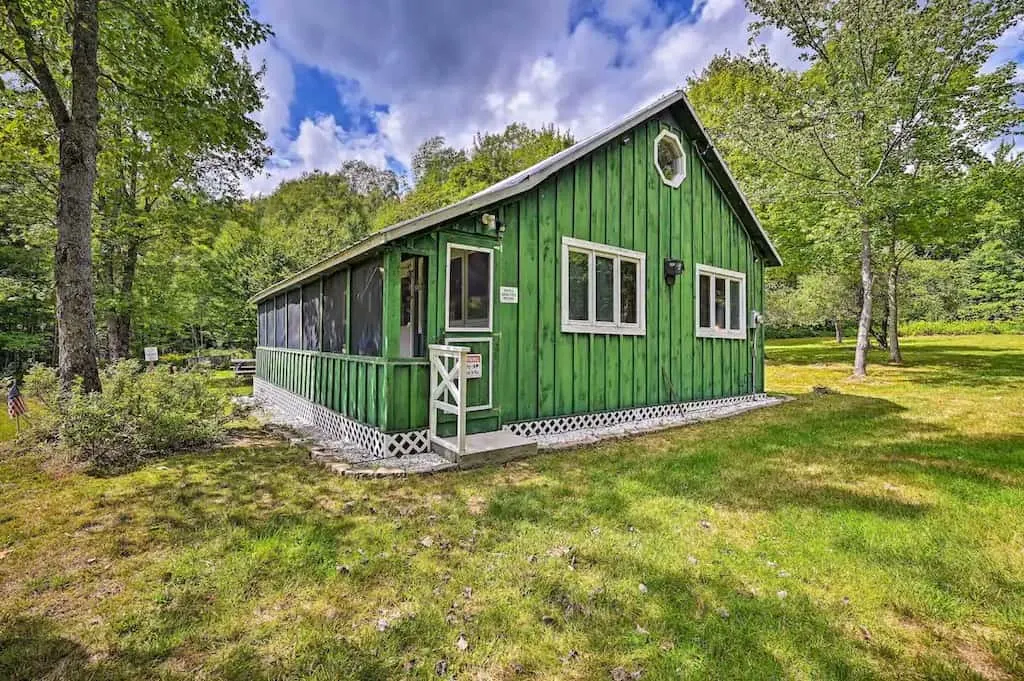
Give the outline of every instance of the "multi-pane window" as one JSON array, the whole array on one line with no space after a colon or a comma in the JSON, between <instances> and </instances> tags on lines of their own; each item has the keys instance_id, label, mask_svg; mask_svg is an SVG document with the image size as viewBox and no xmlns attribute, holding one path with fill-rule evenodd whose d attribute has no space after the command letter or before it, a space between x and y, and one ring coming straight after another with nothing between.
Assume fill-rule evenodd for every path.
<instances>
[{"instance_id":1,"label":"multi-pane window","mask_svg":"<svg viewBox=\"0 0 1024 681\"><path fill-rule=\"evenodd\" d=\"M645 254L615 247L565 237L562 241L562 332L644 335L645 331L644 304L644 286Z\"/></svg>"},{"instance_id":2,"label":"multi-pane window","mask_svg":"<svg viewBox=\"0 0 1024 681\"><path fill-rule=\"evenodd\" d=\"M746 339L746 331L744 323L746 310L745 291L745 274L703 265L698 265L696 269L697 279L697 326L696 335L700 337Z\"/></svg>"},{"instance_id":3,"label":"multi-pane window","mask_svg":"<svg viewBox=\"0 0 1024 681\"><path fill-rule=\"evenodd\" d=\"M463 330L489 331L491 327L491 303L492 255L490 249L479 249L462 246L448 245L447 330Z\"/></svg>"}]
</instances>

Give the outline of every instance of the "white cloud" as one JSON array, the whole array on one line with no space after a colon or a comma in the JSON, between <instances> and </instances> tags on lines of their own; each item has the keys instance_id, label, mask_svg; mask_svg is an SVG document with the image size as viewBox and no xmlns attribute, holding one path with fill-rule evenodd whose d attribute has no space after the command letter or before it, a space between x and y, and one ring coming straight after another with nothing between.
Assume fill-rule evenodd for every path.
<instances>
[{"instance_id":1,"label":"white cloud","mask_svg":"<svg viewBox=\"0 0 1024 681\"><path fill-rule=\"evenodd\" d=\"M290 107L295 94L295 82L291 63L285 53L270 43L264 43L252 49L246 57L255 69L262 69L261 83L265 92L263 108L255 115L255 119L267 130L269 144L276 148L288 143L287 131L290 115Z\"/></svg>"},{"instance_id":2,"label":"white cloud","mask_svg":"<svg viewBox=\"0 0 1024 681\"><path fill-rule=\"evenodd\" d=\"M260 0L257 13L276 29L275 46L269 53L266 86L273 96L261 113L278 153L269 177L249 187L267 192L278 181L315 168L330 169L349 157L382 163L388 156L408 165L417 146L429 136L442 135L454 146L468 146L477 131L495 131L516 120L534 126L552 122L582 139L662 93L685 84L687 77L698 74L715 54L747 52L747 27L753 19L741 0L706 0L696 3L695 14L680 21L654 0L606 0L598 6L599 18L585 17L570 31L570 0L527 0L503 4L464 0L433 3L410 0ZM303 121L294 140L285 136L288 106L294 96L294 81L270 66L293 62L311 65L338 78L344 105L385 105L388 111L373 116L379 127L374 135L342 130L333 118ZM798 52L782 32L766 29L760 38L777 62L799 68ZM1021 27L1001 41L997 55L1004 61L1020 51Z\"/></svg>"},{"instance_id":3,"label":"white cloud","mask_svg":"<svg viewBox=\"0 0 1024 681\"><path fill-rule=\"evenodd\" d=\"M331 171L339 169L345 161L360 160L379 167L386 165L387 161L386 143L377 135L353 135L338 124L332 114L315 119L305 119L300 123L297 136L286 147L277 150L266 170L259 175L243 182L242 191L249 195L269 194L281 182L297 178L314 170Z\"/></svg>"}]
</instances>

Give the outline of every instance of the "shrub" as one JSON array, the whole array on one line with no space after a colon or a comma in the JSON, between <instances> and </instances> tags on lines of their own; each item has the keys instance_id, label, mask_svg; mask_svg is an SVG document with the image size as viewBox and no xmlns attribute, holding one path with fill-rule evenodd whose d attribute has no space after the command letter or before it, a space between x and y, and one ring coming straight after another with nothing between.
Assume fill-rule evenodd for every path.
<instances>
[{"instance_id":1,"label":"shrub","mask_svg":"<svg viewBox=\"0 0 1024 681\"><path fill-rule=\"evenodd\" d=\"M166 367L144 372L136 360L112 363L102 374L103 393L87 393L76 387L64 394L60 393L55 372L45 367L35 366L25 378L26 391L49 407L50 414L41 418L37 430L40 436L55 439L71 459L103 467L131 465L144 458L181 449L211 444L222 435L224 425L231 416L230 402L227 396L211 388L208 374L199 371L171 373Z\"/></svg>"},{"instance_id":2,"label":"shrub","mask_svg":"<svg viewBox=\"0 0 1024 681\"><path fill-rule=\"evenodd\" d=\"M917 321L903 323L900 327L900 333L904 336L956 335L1000 334L1024 334L1024 320L1018 321L956 320L958 321Z\"/></svg>"}]
</instances>

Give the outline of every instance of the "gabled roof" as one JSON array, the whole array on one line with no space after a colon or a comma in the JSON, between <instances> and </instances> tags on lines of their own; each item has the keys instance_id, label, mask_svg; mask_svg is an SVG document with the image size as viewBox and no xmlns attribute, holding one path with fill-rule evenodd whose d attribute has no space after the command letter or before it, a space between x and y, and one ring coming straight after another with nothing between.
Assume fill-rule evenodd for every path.
<instances>
[{"instance_id":1,"label":"gabled roof","mask_svg":"<svg viewBox=\"0 0 1024 681\"><path fill-rule=\"evenodd\" d=\"M395 240L426 230L512 198L531 189L564 168L642 122L670 109L689 137L697 141L699 153L724 193L732 208L763 255L768 266L780 266L782 260L694 112L682 89L677 89L628 115L623 119L580 142L543 160L538 163L453 204L385 228L354 243L335 254L257 293L249 301L256 302L289 288L309 278L369 252Z\"/></svg>"}]
</instances>

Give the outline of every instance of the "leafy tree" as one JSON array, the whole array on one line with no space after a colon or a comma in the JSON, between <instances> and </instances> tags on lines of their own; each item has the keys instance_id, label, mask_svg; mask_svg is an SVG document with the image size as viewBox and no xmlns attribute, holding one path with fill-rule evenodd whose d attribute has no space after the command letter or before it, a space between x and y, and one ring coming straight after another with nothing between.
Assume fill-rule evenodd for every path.
<instances>
[{"instance_id":1,"label":"leafy tree","mask_svg":"<svg viewBox=\"0 0 1024 681\"><path fill-rule=\"evenodd\" d=\"M832 218L827 224L833 238L845 242L858 239L862 297L854 375L866 374L874 288L877 235L885 232L884 221L899 213L899 184L908 167L944 166L1020 124L1020 112L1012 100L1022 87L1015 82L1013 64L991 70L984 69L998 39L1024 15L1022 5L1012 0L994 0L984 3L959 0L890 3L879 0L749 0L750 8L762 18L754 24L756 31L772 26L786 33L808 64L807 71L796 73L778 68L762 50L743 60L746 73L756 80L758 97L744 99L742 105L723 110L720 123L729 141L777 170L777 190L804 203L825 205Z\"/></svg>"},{"instance_id":2,"label":"leafy tree","mask_svg":"<svg viewBox=\"0 0 1024 681\"><path fill-rule=\"evenodd\" d=\"M381 228L448 205L479 191L572 145L575 141L569 133L563 133L553 126L532 129L520 123L513 123L500 133L477 134L472 147L464 152L448 146L442 137L432 137L421 144L413 158L412 168L415 187L399 201L386 205L377 215L374 226Z\"/></svg>"},{"instance_id":3,"label":"leafy tree","mask_svg":"<svg viewBox=\"0 0 1024 681\"><path fill-rule=\"evenodd\" d=\"M66 388L78 377L87 391L100 390L96 353L94 299L91 243L93 202L101 137L100 116L111 111L100 91L117 94L109 100L123 100L132 121L163 121L158 125L139 125L138 130L203 130L215 136L219 131L208 129L204 114L217 106L236 106L247 112L259 107L259 90L244 85L253 80L247 63L235 56L266 38L268 29L251 18L247 5L239 0L198 0L191 2L103 3L101 13L99 0L1 0L0 56L46 103L59 139L56 255L54 259L58 333L58 362L61 381ZM232 104L227 100L242 94L243 100Z\"/></svg>"}]
</instances>

